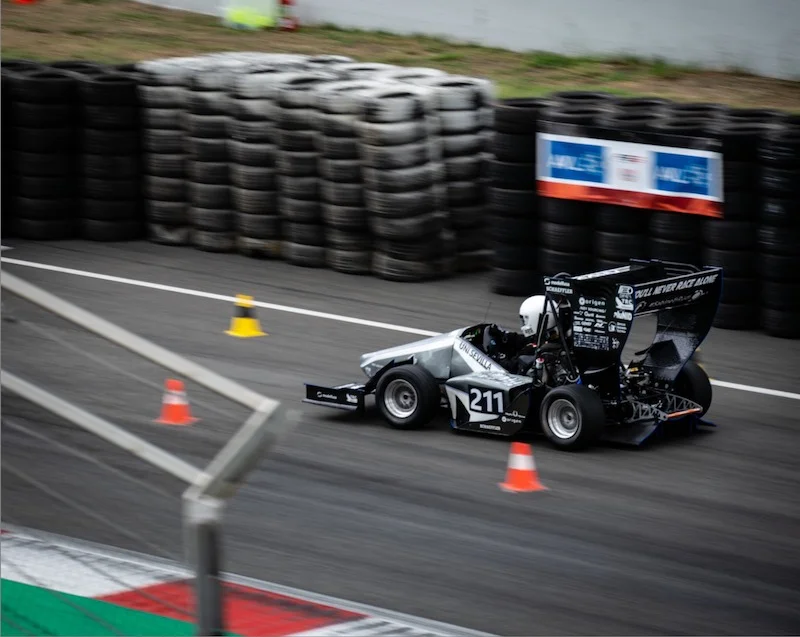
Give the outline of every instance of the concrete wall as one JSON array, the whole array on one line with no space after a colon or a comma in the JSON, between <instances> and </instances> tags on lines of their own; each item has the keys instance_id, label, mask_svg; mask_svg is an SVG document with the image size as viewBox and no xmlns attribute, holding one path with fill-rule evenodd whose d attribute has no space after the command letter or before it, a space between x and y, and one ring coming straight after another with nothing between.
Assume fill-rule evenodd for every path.
<instances>
[{"instance_id":1,"label":"concrete wall","mask_svg":"<svg viewBox=\"0 0 800 637\"><path fill-rule=\"evenodd\" d=\"M305 24L331 23L341 27L388 31L404 34L420 33L520 51L541 50L570 55L590 54L611 55L616 54L663 58L667 61L719 69L740 68L765 76L800 80L800 0L296 0L296 11ZM216 13L215 0L147 0L152 3L212 14ZM247 0L233 0L244 5Z\"/></svg>"}]
</instances>

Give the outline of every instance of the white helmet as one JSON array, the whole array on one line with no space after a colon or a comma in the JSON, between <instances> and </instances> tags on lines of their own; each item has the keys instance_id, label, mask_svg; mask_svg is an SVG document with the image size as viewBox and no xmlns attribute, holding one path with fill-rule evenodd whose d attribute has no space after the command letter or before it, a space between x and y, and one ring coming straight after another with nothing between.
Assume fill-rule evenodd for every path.
<instances>
[{"instance_id":1,"label":"white helmet","mask_svg":"<svg viewBox=\"0 0 800 637\"><path fill-rule=\"evenodd\" d=\"M546 299L545 295L536 295L528 298L521 304L519 314L522 332L525 336L530 337L538 334L541 326L539 321L543 321L546 323L544 327L545 333L556 327L557 321L552 309L547 308Z\"/></svg>"}]
</instances>

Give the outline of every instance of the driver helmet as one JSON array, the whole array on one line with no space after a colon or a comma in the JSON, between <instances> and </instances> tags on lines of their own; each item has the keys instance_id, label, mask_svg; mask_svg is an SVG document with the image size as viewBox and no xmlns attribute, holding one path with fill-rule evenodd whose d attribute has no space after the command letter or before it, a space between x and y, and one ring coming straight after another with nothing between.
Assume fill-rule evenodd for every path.
<instances>
[{"instance_id":1,"label":"driver helmet","mask_svg":"<svg viewBox=\"0 0 800 637\"><path fill-rule=\"evenodd\" d=\"M544 328L545 334L556 327L557 323L556 317L552 309L547 307L546 298L544 295L537 295L527 298L521 305L519 311L519 315L522 333L527 337L531 337L540 333L541 323L545 323Z\"/></svg>"}]
</instances>

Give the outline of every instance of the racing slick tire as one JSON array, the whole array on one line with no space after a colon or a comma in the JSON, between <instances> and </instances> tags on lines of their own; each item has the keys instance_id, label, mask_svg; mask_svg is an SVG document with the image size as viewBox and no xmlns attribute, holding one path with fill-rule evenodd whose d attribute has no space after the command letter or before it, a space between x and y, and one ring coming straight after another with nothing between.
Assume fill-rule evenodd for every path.
<instances>
[{"instance_id":1,"label":"racing slick tire","mask_svg":"<svg viewBox=\"0 0 800 637\"><path fill-rule=\"evenodd\" d=\"M569 451L586 448L598 440L603 432L606 420L604 408L600 396L588 387L581 385L567 385L554 388L545 395L540 407L540 421L543 432L554 446Z\"/></svg>"},{"instance_id":2,"label":"racing slick tire","mask_svg":"<svg viewBox=\"0 0 800 637\"><path fill-rule=\"evenodd\" d=\"M674 384L674 392L678 395L682 397L695 402L701 406L703 410L697 417L701 417L707 412L710 407L712 402L713 392L710 381L706 373L699 364L689 359L684 366L676 378Z\"/></svg>"},{"instance_id":3,"label":"racing slick tire","mask_svg":"<svg viewBox=\"0 0 800 637\"><path fill-rule=\"evenodd\" d=\"M424 368L413 365L403 365L386 371L378 382L375 393L377 408L391 428L406 430L419 428L428 424L436 414L441 402L441 394L437 380Z\"/></svg>"}]
</instances>

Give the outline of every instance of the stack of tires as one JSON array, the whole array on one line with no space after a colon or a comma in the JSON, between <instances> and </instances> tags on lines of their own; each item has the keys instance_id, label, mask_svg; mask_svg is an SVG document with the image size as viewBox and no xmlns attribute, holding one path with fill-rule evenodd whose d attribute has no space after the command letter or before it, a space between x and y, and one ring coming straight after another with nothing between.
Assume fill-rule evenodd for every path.
<instances>
[{"instance_id":1,"label":"stack of tires","mask_svg":"<svg viewBox=\"0 0 800 637\"><path fill-rule=\"evenodd\" d=\"M600 204L548 197L543 197L540 203L539 242L540 246L538 264L541 275L548 276L563 273L575 275L590 271L594 266L594 221ZM553 122L579 125L594 126L607 111L607 103L611 97L603 93L575 92L556 93L552 97L556 103L542 110L540 117L541 122Z\"/></svg>"},{"instance_id":2,"label":"stack of tires","mask_svg":"<svg viewBox=\"0 0 800 637\"><path fill-rule=\"evenodd\" d=\"M651 210L613 205L598 205L594 213L594 231L592 239L592 248L594 256L594 268L598 270L626 265L631 258L644 259L650 257L648 225L653 214Z\"/></svg>"},{"instance_id":3,"label":"stack of tires","mask_svg":"<svg viewBox=\"0 0 800 637\"><path fill-rule=\"evenodd\" d=\"M502 99L494 107L494 132L490 145L490 156L488 168L488 212L489 220L488 235L492 252L492 291L502 295L523 296L532 294L541 288L541 277L538 265L538 228L539 198L536 191L536 137L540 112L554 103L550 99Z\"/></svg>"},{"instance_id":4,"label":"stack of tires","mask_svg":"<svg viewBox=\"0 0 800 637\"><path fill-rule=\"evenodd\" d=\"M386 280L399 281L423 281L445 274L454 266L452 237L442 237L447 215L440 187L443 178L441 162L432 157L431 136L437 133L435 114L435 98L432 89L411 85L400 84L362 91L363 103L357 125L367 167L363 167L364 195L370 229L376 239L372 268L373 274Z\"/></svg>"},{"instance_id":5,"label":"stack of tires","mask_svg":"<svg viewBox=\"0 0 800 637\"><path fill-rule=\"evenodd\" d=\"M359 144L356 122L362 107L360 96L364 90L379 88L386 82L370 80L348 80L322 84L316 92L315 104L317 112L315 116L317 132L315 145L318 155L322 217L325 228L327 266L336 271L351 274L363 275L371 273L373 241L367 221L367 211L364 203L363 168L385 168L386 157L371 152L372 147Z\"/></svg>"},{"instance_id":6,"label":"stack of tires","mask_svg":"<svg viewBox=\"0 0 800 637\"><path fill-rule=\"evenodd\" d=\"M543 275L548 276L564 272L574 275L590 271L595 267L595 253L602 264L613 265L621 260L623 246L630 247L639 233L636 217L616 206L605 206L591 202L543 197L539 207L539 269ZM541 121L588 126L599 126L615 111L612 95L588 91L565 91L548 96L556 103L542 110ZM595 229L600 231L596 239Z\"/></svg>"},{"instance_id":7,"label":"stack of tires","mask_svg":"<svg viewBox=\"0 0 800 637\"><path fill-rule=\"evenodd\" d=\"M13 228L15 216L17 191L17 185L14 176L14 150L18 124L14 115L16 111L12 94L10 75L41 68L40 64L26 60L11 59L3 61L0 73L2 84L0 95L2 99L2 108L0 112L2 119L2 135L0 135L2 170L2 201L1 206L2 218L1 225L3 237L13 236Z\"/></svg>"},{"instance_id":8,"label":"stack of tires","mask_svg":"<svg viewBox=\"0 0 800 637\"><path fill-rule=\"evenodd\" d=\"M13 131L4 131L4 138L9 134L11 161L10 182L14 184L12 230L15 237L34 240L53 240L74 238L77 234L77 196L76 143L79 125L76 100L76 80L72 73L45 67L27 67L18 63L13 71L7 71L4 96L10 99L10 110L14 125Z\"/></svg>"},{"instance_id":9,"label":"stack of tires","mask_svg":"<svg viewBox=\"0 0 800 637\"><path fill-rule=\"evenodd\" d=\"M199 70L193 74L189 86L188 108L184 122L187 139L189 220L192 231L191 240L193 245L200 250L214 252L232 252L236 245L236 226L230 187L228 164L229 159L227 134L228 92L236 74L240 69L240 63L225 64L223 60L217 68Z\"/></svg>"},{"instance_id":10,"label":"stack of tires","mask_svg":"<svg viewBox=\"0 0 800 637\"><path fill-rule=\"evenodd\" d=\"M278 67L242 74L236 77L229 97L228 148L231 160L229 165L232 198L236 217L237 245L238 251L246 256L266 258L279 258L281 254L281 219L278 204L278 185L275 164L277 135L275 121L276 108L273 99L275 80L283 74Z\"/></svg>"},{"instance_id":11,"label":"stack of tires","mask_svg":"<svg viewBox=\"0 0 800 637\"><path fill-rule=\"evenodd\" d=\"M481 271L490 265L490 252L486 235L486 181L487 163L486 148L493 122L493 111L491 107L495 96L491 82L476 78L456 76L436 76L406 80L412 83L434 89L435 105L439 123L444 170L444 190L449 226L454 231L457 248L457 270L462 272Z\"/></svg>"},{"instance_id":12,"label":"stack of tires","mask_svg":"<svg viewBox=\"0 0 800 637\"><path fill-rule=\"evenodd\" d=\"M722 294L714 323L714 327L736 330L750 330L758 328L760 319L758 277L757 240L759 198L757 156L761 140L769 125L726 109L718 109L716 118L705 128L722 142L724 191L723 218L703 220L702 234L704 246L703 259L706 264L723 267L725 278Z\"/></svg>"},{"instance_id":13,"label":"stack of tires","mask_svg":"<svg viewBox=\"0 0 800 637\"><path fill-rule=\"evenodd\" d=\"M66 72L81 76L91 76L105 73L112 68L98 63L81 60L64 60L52 62L47 64L48 68Z\"/></svg>"},{"instance_id":14,"label":"stack of tires","mask_svg":"<svg viewBox=\"0 0 800 637\"><path fill-rule=\"evenodd\" d=\"M325 231L322 216L319 176L316 145L316 90L321 84L339 79L337 74L319 71L306 71L287 74L276 88L275 100L278 131L277 163L280 197L280 208L283 219L283 253L286 260L293 265L318 268L327 266Z\"/></svg>"},{"instance_id":15,"label":"stack of tires","mask_svg":"<svg viewBox=\"0 0 800 637\"><path fill-rule=\"evenodd\" d=\"M651 211L648 224L649 238L649 258L656 259L677 261L702 266L708 254L704 254L703 227L704 219L696 215L663 211Z\"/></svg>"},{"instance_id":16,"label":"stack of tires","mask_svg":"<svg viewBox=\"0 0 800 637\"><path fill-rule=\"evenodd\" d=\"M784 338L800 338L800 121L787 122L766 133L759 148L759 157L761 169L760 182L762 197L758 238L758 265L761 315L759 324L768 335Z\"/></svg>"},{"instance_id":17,"label":"stack of tires","mask_svg":"<svg viewBox=\"0 0 800 637\"><path fill-rule=\"evenodd\" d=\"M669 232L666 237L657 233L660 229L659 221L653 224L654 229L649 229L651 217L660 215L647 209L601 204L596 207L594 215L594 231L592 243L595 269L611 268L626 265L630 259L645 259L651 256L651 244L655 246L655 251L661 251L664 240L670 241ZM652 125L660 120L668 101L656 98L621 98L617 99L603 99L595 103L600 107L594 121L595 126L606 129L636 133L650 131ZM674 221L669 217L666 222L668 226Z\"/></svg>"},{"instance_id":18,"label":"stack of tires","mask_svg":"<svg viewBox=\"0 0 800 637\"><path fill-rule=\"evenodd\" d=\"M714 265L726 256L714 248L705 244L703 230L704 218L696 215L661 211L655 211L651 213L649 224L649 257L655 259L678 261L699 265L707 264ZM660 116L649 124L650 130L659 133L692 137L709 137L712 133L712 127L719 117L719 110L712 105L696 104L665 104Z\"/></svg>"},{"instance_id":19,"label":"stack of tires","mask_svg":"<svg viewBox=\"0 0 800 637\"><path fill-rule=\"evenodd\" d=\"M187 167L185 135L183 127L189 91L188 87L193 73L200 65L199 59L182 63L175 61L155 61L141 63L138 68L142 75L139 87L141 107L145 211L148 233L151 241L166 245L189 245L191 233L188 214Z\"/></svg>"},{"instance_id":20,"label":"stack of tires","mask_svg":"<svg viewBox=\"0 0 800 637\"><path fill-rule=\"evenodd\" d=\"M81 171L81 198L79 212L81 237L95 241L129 241L141 238L144 233L142 195L139 107L137 76L113 72L82 74L77 81L82 133L80 165Z\"/></svg>"}]
</instances>

